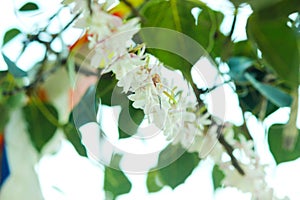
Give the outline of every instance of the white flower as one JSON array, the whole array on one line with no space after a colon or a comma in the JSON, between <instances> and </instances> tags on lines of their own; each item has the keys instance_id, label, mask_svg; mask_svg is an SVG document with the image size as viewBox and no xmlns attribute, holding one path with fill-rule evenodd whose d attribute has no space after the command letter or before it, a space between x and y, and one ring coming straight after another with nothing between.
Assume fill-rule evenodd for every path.
<instances>
[{"instance_id":1,"label":"white flower","mask_svg":"<svg viewBox=\"0 0 300 200\"><path fill-rule=\"evenodd\" d=\"M150 74L146 72L147 70L147 69L141 66L140 67L136 67L136 68L129 72L120 79L117 85L120 87L123 87L123 90L126 94L129 90L131 91L135 91L135 90L143 85L148 84L152 84L152 82ZM143 64L145 63L141 62L137 64Z\"/></svg>"},{"instance_id":2,"label":"white flower","mask_svg":"<svg viewBox=\"0 0 300 200\"><path fill-rule=\"evenodd\" d=\"M250 164L247 164L239 163L241 167L244 171L246 175L241 175L236 169L231 166L231 163L227 163L227 168L224 164L222 169L225 175L225 177L223 181L224 185L228 186L232 186L237 188L244 192L249 192L254 193L257 191L264 189L266 185L266 183L264 179L265 175L264 168L261 166L256 167Z\"/></svg>"},{"instance_id":3,"label":"white flower","mask_svg":"<svg viewBox=\"0 0 300 200\"><path fill-rule=\"evenodd\" d=\"M133 107L143 109L145 114L148 115L149 115L152 107L155 106L159 105L159 98L155 87L151 82L150 84L146 84L135 90L135 93L128 96L128 97L132 102L133 100Z\"/></svg>"},{"instance_id":4,"label":"white flower","mask_svg":"<svg viewBox=\"0 0 300 200\"><path fill-rule=\"evenodd\" d=\"M198 150L199 156L200 158L204 158L210 155L210 156L215 162L219 162L224 151L222 147L218 141L218 135L217 130L218 132L218 125L216 124L214 124L210 126L206 134L203 139L202 145L198 147L200 148Z\"/></svg>"},{"instance_id":5,"label":"white flower","mask_svg":"<svg viewBox=\"0 0 300 200\"><path fill-rule=\"evenodd\" d=\"M138 68L145 65L145 61L141 60L140 58L136 56L131 56L133 55L126 53L128 54L123 55L120 57L115 61L106 69L105 68L106 72L112 71L116 76L117 81L118 80L122 80L120 79L125 78L129 75L129 73ZM120 86L123 85L121 81Z\"/></svg>"},{"instance_id":6,"label":"white flower","mask_svg":"<svg viewBox=\"0 0 300 200\"><path fill-rule=\"evenodd\" d=\"M209 114L208 112L204 114L197 118L197 123L201 130L203 130L205 126L209 125L211 124L211 120L208 118L211 116L210 113Z\"/></svg>"}]
</instances>

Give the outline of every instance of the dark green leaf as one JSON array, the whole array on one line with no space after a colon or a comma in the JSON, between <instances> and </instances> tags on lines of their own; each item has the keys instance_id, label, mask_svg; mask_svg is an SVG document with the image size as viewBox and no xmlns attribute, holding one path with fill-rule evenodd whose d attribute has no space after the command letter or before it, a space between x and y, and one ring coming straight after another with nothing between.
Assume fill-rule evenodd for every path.
<instances>
[{"instance_id":1,"label":"dark green leaf","mask_svg":"<svg viewBox=\"0 0 300 200\"><path fill-rule=\"evenodd\" d=\"M218 188L222 187L222 184L221 183L225 176L223 172L221 171L217 165L215 165L213 169L212 174L213 185L215 190Z\"/></svg>"},{"instance_id":2,"label":"dark green leaf","mask_svg":"<svg viewBox=\"0 0 300 200\"><path fill-rule=\"evenodd\" d=\"M128 100L127 95L123 92L121 88L116 85L117 81L112 73L108 73L101 76L97 86L97 97L101 99L101 103L107 105L111 106L120 105L121 109L118 122L119 138L127 138L136 133L138 127L144 118L144 114L142 110L133 108L132 102Z\"/></svg>"},{"instance_id":3,"label":"dark green leaf","mask_svg":"<svg viewBox=\"0 0 300 200\"><path fill-rule=\"evenodd\" d=\"M20 67L16 67L18 66L12 61L3 53L2 54L2 55L8 67L8 70L14 77L19 78L26 77L27 75L27 73L19 68Z\"/></svg>"},{"instance_id":4,"label":"dark green leaf","mask_svg":"<svg viewBox=\"0 0 300 200\"><path fill-rule=\"evenodd\" d=\"M247 3L251 5L251 7L254 11L258 11L263 12L267 9L269 12L268 12L264 14L268 15L273 18L279 15L282 15L288 13L295 12L300 9L298 0L229 0L237 7L243 3Z\"/></svg>"},{"instance_id":5,"label":"dark green leaf","mask_svg":"<svg viewBox=\"0 0 300 200\"><path fill-rule=\"evenodd\" d=\"M41 152L46 143L53 137L56 131L57 128L58 127L49 121L49 116L45 116L45 113L41 112L41 110L34 105L33 104L29 104L23 108L23 113L27 123L27 129L34 147L35 147L38 152ZM54 119L58 120L58 114L55 108L51 105L47 104L43 104L43 109L46 109L47 114L51 115Z\"/></svg>"},{"instance_id":6,"label":"dark green leaf","mask_svg":"<svg viewBox=\"0 0 300 200\"><path fill-rule=\"evenodd\" d=\"M162 168L155 171L156 175L159 179L158 179L163 186L166 185L170 186L173 189L184 182L187 179L194 169L198 164L200 160L197 153L188 153L183 151L185 150L181 147L182 146L177 145L170 145L164 149L160 154L158 162L158 166L161 166L161 163L165 163L171 160L173 160L172 157L175 159L172 163L167 166ZM157 190L161 185L156 183L152 181L156 185L148 185L148 190ZM184 152L180 157L176 158L173 156L177 156L177 152ZM156 177L149 177L149 181L154 178ZM153 174L151 172L147 175L154 175Z\"/></svg>"},{"instance_id":7,"label":"dark green leaf","mask_svg":"<svg viewBox=\"0 0 300 200\"><path fill-rule=\"evenodd\" d=\"M40 9L39 8L39 7L36 3L30 2L29 2L25 4L18 10L21 11L32 11Z\"/></svg>"},{"instance_id":8,"label":"dark green leaf","mask_svg":"<svg viewBox=\"0 0 300 200\"><path fill-rule=\"evenodd\" d=\"M3 38L3 41L2 46L3 46L8 42L18 35L19 34L22 32L18 29L14 28L9 30L5 33L5 34Z\"/></svg>"},{"instance_id":9,"label":"dark green leaf","mask_svg":"<svg viewBox=\"0 0 300 200\"><path fill-rule=\"evenodd\" d=\"M257 50L249 40L244 40L242 41L238 41L240 42L233 43L233 49L232 56L235 57L247 57L252 59L256 59L257 57Z\"/></svg>"},{"instance_id":10,"label":"dark green leaf","mask_svg":"<svg viewBox=\"0 0 300 200\"><path fill-rule=\"evenodd\" d=\"M297 44L298 38L295 31L290 28L286 25L287 21L287 16L284 18L266 19L257 14L254 14L249 18L247 28L247 32L249 37L255 41L262 53L263 58L267 62L268 66L272 68L279 76L283 80L292 87L298 87L299 71L299 50ZM272 12L271 10L268 11Z\"/></svg>"},{"instance_id":11,"label":"dark green leaf","mask_svg":"<svg viewBox=\"0 0 300 200\"><path fill-rule=\"evenodd\" d=\"M106 105L111 106L112 101L111 99L113 92L116 87L117 81L115 77L112 73L105 73L107 74L103 74L100 78L97 86L97 90L96 94L97 98L101 98L101 104L105 104Z\"/></svg>"},{"instance_id":12,"label":"dark green leaf","mask_svg":"<svg viewBox=\"0 0 300 200\"><path fill-rule=\"evenodd\" d=\"M291 96L286 93L282 91L276 87L262 83L258 82L253 76L248 73L245 73L245 76L247 79L253 86L255 88L272 103L279 107L286 107L291 105L292 100Z\"/></svg>"},{"instance_id":13,"label":"dark green leaf","mask_svg":"<svg viewBox=\"0 0 300 200\"><path fill-rule=\"evenodd\" d=\"M64 126L63 129L66 137L72 144L79 155L87 157L87 152L85 147L81 142L81 136L80 136L78 131L75 126L72 115L71 114L69 121L69 123Z\"/></svg>"},{"instance_id":14,"label":"dark green leaf","mask_svg":"<svg viewBox=\"0 0 300 200\"><path fill-rule=\"evenodd\" d=\"M233 57L228 60L228 65L230 69L229 75L230 75L232 79L236 81L241 83L246 82L248 82L246 78L245 79L244 74L248 68L250 68L253 64L253 60L246 57Z\"/></svg>"},{"instance_id":15,"label":"dark green leaf","mask_svg":"<svg viewBox=\"0 0 300 200\"><path fill-rule=\"evenodd\" d=\"M123 172L117 169L119 169L119 164L121 157L121 156L117 154L117 155L114 156L111 162L111 166L118 168L116 169L108 167L105 167L104 180L104 190L108 193L109 199L114 199L118 196L122 194L128 193L131 189L131 183Z\"/></svg>"},{"instance_id":16,"label":"dark green leaf","mask_svg":"<svg viewBox=\"0 0 300 200\"><path fill-rule=\"evenodd\" d=\"M284 139L283 135L284 125L281 125L277 124L272 126L271 126L268 133L268 141L271 153L272 153L277 164L281 164L280 163L294 160L300 157L300 140L298 136L294 149L292 151L284 149L283 146ZM298 129L298 133L300 133L299 131Z\"/></svg>"},{"instance_id":17,"label":"dark green leaf","mask_svg":"<svg viewBox=\"0 0 300 200\"><path fill-rule=\"evenodd\" d=\"M136 134L138 128L144 118L144 112L140 109L135 109L132 105L132 101L131 103L130 101L128 106L124 105L123 104L122 109L120 113L118 122L119 138L127 138L135 134Z\"/></svg>"},{"instance_id":18,"label":"dark green leaf","mask_svg":"<svg viewBox=\"0 0 300 200\"><path fill-rule=\"evenodd\" d=\"M237 91L241 90L245 91L245 94L237 92L240 104L244 112L248 111L252 113L254 115L261 120L262 120L267 116L277 110L279 107L275 105L269 101L259 92L252 86L250 85L251 86L243 87L237 86ZM266 101L268 102L263 102Z\"/></svg>"},{"instance_id":19,"label":"dark green leaf","mask_svg":"<svg viewBox=\"0 0 300 200\"><path fill-rule=\"evenodd\" d=\"M180 158L169 165L161 169L160 170L160 175L164 181L165 184L170 186L173 189L184 182L189 176L197 165L200 159L198 158L198 154L196 154L184 153Z\"/></svg>"},{"instance_id":20,"label":"dark green leaf","mask_svg":"<svg viewBox=\"0 0 300 200\"><path fill-rule=\"evenodd\" d=\"M149 51L156 56L163 62L170 67L174 69L180 69L187 80L191 81L190 70L192 66L199 58L205 54L202 46L210 52L214 49L214 43L220 40L215 40L214 35L221 34L218 30L224 16L219 12L213 11L199 1L187 1L177 0L165 1L161 0L159 1L149 1L143 8L141 12L146 21L141 25L144 27L157 27L155 28L142 29L140 33L142 39L147 45ZM192 9L196 8L198 8L199 14L195 19L192 14Z\"/></svg>"},{"instance_id":21,"label":"dark green leaf","mask_svg":"<svg viewBox=\"0 0 300 200\"><path fill-rule=\"evenodd\" d=\"M0 104L0 111L1 115L0 120L0 133L2 133L5 127L7 122L8 122L9 118L9 110L6 105L4 105Z\"/></svg>"},{"instance_id":22,"label":"dark green leaf","mask_svg":"<svg viewBox=\"0 0 300 200\"><path fill-rule=\"evenodd\" d=\"M162 181L160 180L160 176L159 171L152 171L148 173L146 183L148 191L149 192L151 193L160 191L162 189L163 185Z\"/></svg>"},{"instance_id":23,"label":"dark green leaf","mask_svg":"<svg viewBox=\"0 0 300 200\"><path fill-rule=\"evenodd\" d=\"M251 5L251 6L255 8L256 13L259 13L260 16L267 19L273 20L276 18L285 18L290 14L295 12L299 12L300 8L300 5L298 0L266 0L262 1L258 0L254 1L252 0L248 0Z\"/></svg>"}]
</instances>

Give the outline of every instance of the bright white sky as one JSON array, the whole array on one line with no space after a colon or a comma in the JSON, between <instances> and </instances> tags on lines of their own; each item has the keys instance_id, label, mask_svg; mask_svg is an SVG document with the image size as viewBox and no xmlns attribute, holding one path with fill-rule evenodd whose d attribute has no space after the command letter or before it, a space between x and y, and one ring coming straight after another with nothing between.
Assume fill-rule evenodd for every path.
<instances>
[{"instance_id":1,"label":"bright white sky","mask_svg":"<svg viewBox=\"0 0 300 200\"><path fill-rule=\"evenodd\" d=\"M61 200L104 199L103 186L103 171L101 167L87 159L77 155L74 149L68 142L64 142L63 148L57 155L44 157L37 167L40 176L40 180L46 200ZM166 187L160 192L152 194L148 194L145 183L146 179L146 175L128 175L133 184L133 188L129 194L122 195L117 199L122 200L143 199L148 200L153 199L157 200L172 199L176 200L187 199L193 200L200 199L225 199L229 198L233 200L250 199L249 195L241 193L232 188L219 190L214 195L210 176L212 167L210 161L204 161L194 171L192 175L186 180L185 184L181 185L174 190ZM300 166L300 160L280 165L275 168L273 160L267 152L265 148L264 144L259 144L259 149L263 156L263 160L273 166L270 170L270 184L274 185L276 191L281 195L287 195L292 199L300 199L298 187L294 180L300 180L300 174L298 170ZM0 26L0 39L7 29L14 27L15 24L20 24L20 21L14 17L12 1L6 1L1 4L0 11L1 15ZM237 23L237 28L233 35L236 40L241 40L246 38L246 33L243 31L246 24L246 18L251 12L248 6L241 8L241 13ZM249 121L251 131L264 142L264 130L263 126L250 116ZM206 0L207 3L217 10L222 9L227 14L231 14L230 8L230 4L224 0ZM288 109L283 109L267 120L267 125L274 121L287 121ZM225 31L231 26L232 16L227 16L222 26ZM239 113L238 109L236 112L232 112L232 116L226 116L232 121L239 122L239 116L234 113ZM237 100L232 95L232 102ZM3 62L0 57L0 63L3 67ZM51 1L55 6L56 1ZM231 109L237 109L234 105ZM112 121L114 119L105 119Z\"/></svg>"}]
</instances>

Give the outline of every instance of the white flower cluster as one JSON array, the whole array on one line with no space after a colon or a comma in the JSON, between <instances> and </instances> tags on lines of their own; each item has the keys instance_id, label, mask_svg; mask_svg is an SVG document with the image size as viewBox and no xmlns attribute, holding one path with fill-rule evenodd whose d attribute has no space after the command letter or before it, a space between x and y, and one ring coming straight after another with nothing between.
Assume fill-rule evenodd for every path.
<instances>
[{"instance_id":1,"label":"white flower cluster","mask_svg":"<svg viewBox=\"0 0 300 200\"><path fill-rule=\"evenodd\" d=\"M251 141L247 141L242 137L238 140L234 139L232 132L225 135L226 141L240 153L239 158L241 158L240 165L246 175L240 175L238 171L234 168L230 161L224 161L227 153L223 147L218 141L217 135L219 124L212 124L209 113L204 114L201 108L197 107L197 102L192 100L186 96L166 79L161 72L162 64L158 62L150 62L149 55L144 53L144 46L135 46L131 39L139 30L139 24L137 19L132 19L124 23L122 19L109 14L102 10L101 6L97 4L93 7L93 15L85 15L77 22L76 26L84 29L87 31L90 49L93 54L90 61L90 65L97 68L102 68L104 73L113 72L118 81L117 85L123 88L124 93L131 93L128 97L133 103L133 107L142 109L149 120L162 130L167 139L171 140L173 144L180 144L190 152L198 152L200 158L210 157L218 165L225 175L223 182L224 186L233 186L238 188L244 192L251 192L254 199L276 199L271 188L267 187L265 180L265 169L260 163L257 155L253 149L253 145Z\"/></svg>"},{"instance_id":2,"label":"white flower cluster","mask_svg":"<svg viewBox=\"0 0 300 200\"><path fill-rule=\"evenodd\" d=\"M268 200L278 200L283 198L277 198L272 188L269 187L265 179L266 175L266 165L262 165L259 158L258 154L254 150L254 144L252 140L246 140L244 136L239 135L238 139L234 139L234 134L232 129L229 130L226 135L226 139L234 149L235 156L239 159L239 164L243 170L245 174L241 175L232 165L231 161L222 161L225 159L221 159L213 157L214 161L220 168L223 172L225 176L223 182L224 186L228 186L235 187L244 192L251 192L253 200L259 199ZM221 148L219 143L217 148Z\"/></svg>"}]
</instances>

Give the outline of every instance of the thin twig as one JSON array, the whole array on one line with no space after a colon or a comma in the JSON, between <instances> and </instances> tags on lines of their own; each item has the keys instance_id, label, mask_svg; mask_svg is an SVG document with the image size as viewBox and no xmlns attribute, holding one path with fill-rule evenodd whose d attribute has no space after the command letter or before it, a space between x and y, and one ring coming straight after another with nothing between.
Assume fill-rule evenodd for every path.
<instances>
[{"instance_id":1,"label":"thin twig","mask_svg":"<svg viewBox=\"0 0 300 200\"><path fill-rule=\"evenodd\" d=\"M140 18L141 20L142 21L143 21L144 23L145 19L133 5L127 0L119 0L122 2L131 9L132 13L136 16Z\"/></svg>"},{"instance_id":2,"label":"thin twig","mask_svg":"<svg viewBox=\"0 0 300 200\"><path fill-rule=\"evenodd\" d=\"M59 33L53 35L53 37L49 43L50 44L60 35L68 28L71 26L69 25L72 25L75 20L81 15L81 13L77 13L68 23L65 27L64 25L64 28L59 31Z\"/></svg>"},{"instance_id":3,"label":"thin twig","mask_svg":"<svg viewBox=\"0 0 300 200\"><path fill-rule=\"evenodd\" d=\"M218 140L220 143L224 148L229 156L230 156L232 165L233 165L238 172L242 175L245 175L245 172L244 171L239 164L238 161L233 154L233 150L234 150L232 146L226 141L222 133L221 132L222 128L223 130L223 126L219 126L218 129Z\"/></svg>"}]
</instances>

